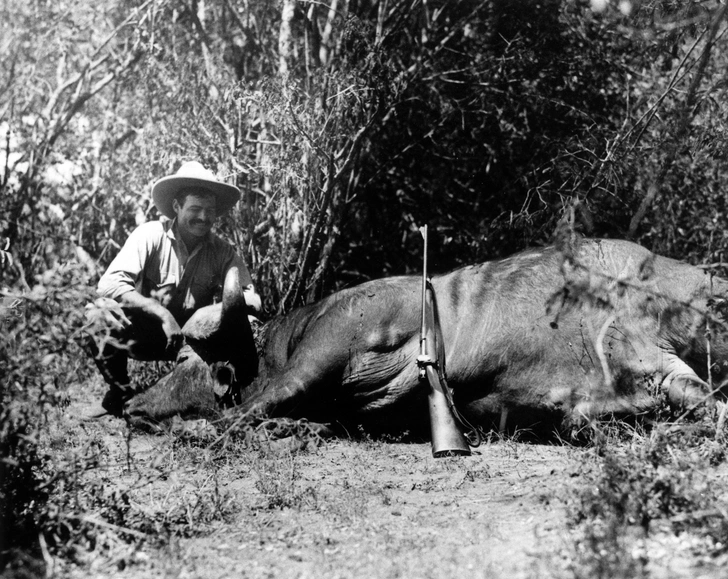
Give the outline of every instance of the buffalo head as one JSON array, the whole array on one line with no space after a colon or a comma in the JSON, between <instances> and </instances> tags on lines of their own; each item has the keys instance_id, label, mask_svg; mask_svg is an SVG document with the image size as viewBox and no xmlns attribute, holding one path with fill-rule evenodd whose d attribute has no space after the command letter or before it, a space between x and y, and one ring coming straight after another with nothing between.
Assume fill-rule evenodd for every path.
<instances>
[{"instance_id":1,"label":"buffalo head","mask_svg":"<svg viewBox=\"0 0 728 579\"><path fill-rule=\"evenodd\" d=\"M221 302L201 308L195 312L182 329L185 341L177 356L175 368L147 390L136 395L126 404L124 414L132 425L153 428L175 416L208 418L216 415L220 407L231 406L237 402L240 389L251 382L257 374L257 353L237 268L231 268L225 278Z\"/></svg>"}]
</instances>

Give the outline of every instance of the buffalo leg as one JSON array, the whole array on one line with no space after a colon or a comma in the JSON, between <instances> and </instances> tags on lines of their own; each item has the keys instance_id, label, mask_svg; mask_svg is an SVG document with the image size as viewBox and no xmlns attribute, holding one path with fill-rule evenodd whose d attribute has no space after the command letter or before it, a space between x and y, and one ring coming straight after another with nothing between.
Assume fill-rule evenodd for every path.
<instances>
[{"instance_id":1,"label":"buffalo leg","mask_svg":"<svg viewBox=\"0 0 728 579\"><path fill-rule=\"evenodd\" d=\"M596 419L614 416L626 416L643 414L654 410L657 406L657 401L646 393L638 395L627 396L619 396L611 399L595 400L584 400L578 403L574 408L568 420L570 424L575 425L583 424L592 419Z\"/></svg>"},{"instance_id":2,"label":"buffalo leg","mask_svg":"<svg viewBox=\"0 0 728 579\"><path fill-rule=\"evenodd\" d=\"M708 384L704 381L683 361L675 355L668 357L667 374L663 382L663 387L667 393L668 400L672 409L677 412L682 412L701 407L703 412L710 412L714 409L715 401L712 397Z\"/></svg>"}]
</instances>

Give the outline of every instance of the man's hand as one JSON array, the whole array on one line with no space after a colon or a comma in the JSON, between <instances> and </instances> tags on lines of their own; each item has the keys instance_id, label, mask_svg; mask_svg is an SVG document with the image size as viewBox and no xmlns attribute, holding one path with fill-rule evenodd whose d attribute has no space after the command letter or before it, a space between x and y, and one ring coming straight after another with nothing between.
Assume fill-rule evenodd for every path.
<instances>
[{"instance_id":1,"label":"man's hand","mask_svg":"<svg viewBox=\"0 0 728 579\"><path fill-rule=\"evenodd\" d=\"M171 314L167 314L162 320L162 329L164 332L167 339L166 351L168 355L176 354L183 345L184 339L180 326Z\"/></svg>"},{"instance_id":2,"label":"man's hand","mask_svg":"<svg viewBox=\"0 0 728 579\"><path fill-rule=\"evenodd\" d=\"M180 326L168 309L154 299L143 296L135 291L131 291L124 294L120 297L120 301L124 307L144 313L159 320L166 338L165 353L172 359L183 345L184 340Z\"/></svg>"},{"instance_id":3,"label":"man's hand","mask_svg":"<svg viewBox=\"0 0 728 579\"><path fill-rule=\"evenodd\" d=\"M262 305L262 301L260 296L255 290L253 285L249 285L243 288L243 293L245 301L250 313L254 314L259 314L261 310Z\"/></svg>"}]
</instances>

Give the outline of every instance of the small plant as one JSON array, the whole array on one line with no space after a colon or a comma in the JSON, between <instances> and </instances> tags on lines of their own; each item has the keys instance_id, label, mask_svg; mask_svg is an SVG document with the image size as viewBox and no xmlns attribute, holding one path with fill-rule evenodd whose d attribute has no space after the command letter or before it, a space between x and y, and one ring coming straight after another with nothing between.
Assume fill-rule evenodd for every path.
<instances>
[{"instance_id":1,"label":"small plant","mask_svg":"<svg viewBox=\"0 0 728 579\"><path fill-rule=\"evenodd\" d=\"M286 453L280 456L273 455L260 451L257 458L253 463L253 469L258 477L255 486L263 495L267 502L267 507L271 509L293 508L301 506L305 499L312 494L312 489L301 490L298 483L299 475L296 468L295 457L290 453Z\"/></svg>"},{"instance_id":2,"label":"small plant","mask_svg":"<svg viewBox=\"0 0 728 579\"><path fill-rule=\"evenodd\" d=\"M84 364L74 340L82 324L83 308L78 306L90 297L83 268L68 264L57 266L38 279L39 283L31 291L16 298L21 303L13 316L4 316L0 341L0 490L0 570L12 565L17 552L42 560L43 550L52 545L46 536L50 532L49 517L55 490L66 475L56 471L44 445L42 426L47 425L49 410L62 408L67 404L64 382L74 380L80 382L85 379Z\"/></svg>"},{"instance_id":3,"label":"small plant","mask_svg":"<svg viewBox=\"0 0 728 579\"><path fill-rule=\"evenodd\" d=\"M25 549L33 557L40 559L40 549L37 543L37 528L33 505L44 503L47 497L47 490L42 488L38 476L45 464L45 457L39 452L37 441L32 432L32 417L23 409L4 405L0 415L0 569L4 569Z\"/></svg>"},{"instance_id":4,"label":"small plant","mask_svg":"<svg viewBox=\"0 0 728 579\"><path fill-rule=\"evenodd\" d=\"M261 415L241 414L234 412L222 418L216 425L223 433L215 440L214 444L224 446L237 443L241 443L246 446L261 451L270 450L272 446L280 450L283 445L276 442L288 439L291 443L289 446L296 451L318 446L324 442L319 425L312 423L305 419L268 418Z\"/></svg>"},{"instance_id":5,"label":"small plant","mask_svg":"<svg viewBox=\"0 0 728 579\"><path fill-rule=\"evenodd\" d=\"M636 540L649 538L659 529L677 535L688 532L707 539L712 546L711 555L722 553L728 548L728 519L725 514L725 499L718 496L711 486L707 467L716 462L714 433L698 427L675 428L659 427L646 436L638 436L634 430L632 442L626 443L604 433L597 437L594 449L599 459L596 468L585 473L586 483L580 490L571 509L572 524L577 528L579 538L573 571L576 577L646 577L649 558L647 551L635 548Z\"/></svg>"}]
</instances>

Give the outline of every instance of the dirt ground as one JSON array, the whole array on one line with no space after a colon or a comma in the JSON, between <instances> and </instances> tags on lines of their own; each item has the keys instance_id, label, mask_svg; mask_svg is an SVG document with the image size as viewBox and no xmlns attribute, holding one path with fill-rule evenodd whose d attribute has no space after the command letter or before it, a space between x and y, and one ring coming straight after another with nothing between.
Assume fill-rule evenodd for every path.
<instances>
[{"instance_id":1,"label":"dirt ground","mask_svg":"<svg viewBox=\"0 0 728 579\"><path fill-rule=\"evenodd\" d=\"M105 500L81 516L99 531L94 548L77 554L76 563L54 560L51 570L57 577L200 578L442 578L447 577L509 579L580 577L573 564L577 538L568 522L567 510L588 469L598 467L592 449L527 443L504 439L483 444L468 457L433 458L429 443L338 440L304 446L294 438L254 447L239 445L221 450L200 442L186 442L175 436L130 433L122 421L108 417L90 423L76 420L90 401L90 396L65 410L72 428L50 433L76 452L98 452L98 467L81 474L89 487L103 487ZM649 577L721 577L726 562L691 559L690 537L678 541L666 536L663 540L635 541L634 549L651 550ZM125 518L118 524L108 523L108 504L126 500ZM133 541L120 540L127 529Z\"/></svg>"},{"instance_id":2,"label":"dirt ground","mask_svg":"<svg viewBox=\"0 0 728 579\"><path fill-rule=\"evenodd\" d=\"M220 576L279 577L520 577L545 576L544 570L558 566L560 512L553 495L559 476L544 453L518 449L535 460L532 468L518 470L516 448L490 447L470 459L449 459L435 464L426 445L408 446L394 444L381 447L355 448L346 443L335 443L299 460L302 487L313 489L314 503L301 509L265 510L255 513L259 521L249 521L250 512L236 523L237 529L213 534L201 542L191 542L187 563L194 577L213 567Z\"/></svg>"},{"instance_id":3,"label":"dirt ground","mask_svg":"<svg viewBox=\"0 0 728 579\"><path fill-rule=\"evenodd\" d=\"M221 515L206 521L199 508L187 517L195 528L177 535L159 550L151 538L134 549L119 543L82 557L82 566L65 566L62 574L74 577L248 577L252 578L441 577L562 577L569 559L562 552L568 544L563 496L579 470L580 452L568 447L536 445L505 441L483 444L467 457L433 458L429 443L335 440L304 448L293 438L255 449L232 448L221 461L219 453L199 443L181 443L176 437L129 433L121 420L107 417L95 422L78 421L78 440L94 441L105 461L97 471L86 473L90 485L100 481L111 494L114 488L129 489L131 508L158 521L203 502L214 502ZM70 413L81 414L82 406L71 405ZM186 523L177 521L178 532ZM91 520L102 519L89 512Z\"/></svg>"}]
</instances>

